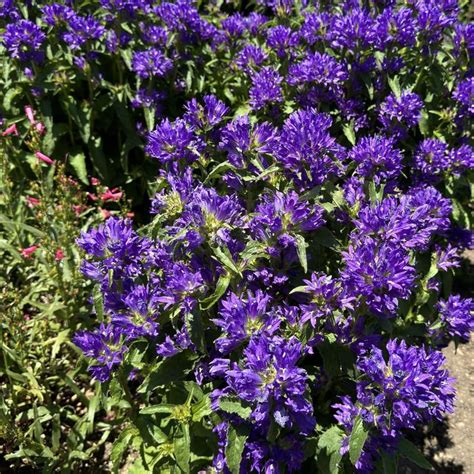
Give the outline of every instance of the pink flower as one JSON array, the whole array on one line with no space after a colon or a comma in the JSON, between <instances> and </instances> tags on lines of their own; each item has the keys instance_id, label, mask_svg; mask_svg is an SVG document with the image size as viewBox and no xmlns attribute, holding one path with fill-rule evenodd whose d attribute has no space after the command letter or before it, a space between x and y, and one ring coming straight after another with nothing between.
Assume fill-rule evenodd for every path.
<instances>
[{"instance_id":1,"label":"pink flower","mask_svg":"<svg viewBox=\"0 0 474 474\"><path fill-rule=\"evenodd\" d=\"M96 200L97 202L98 198L95 194L88 192L86 194L89 199L95 202Z\"/></svg>"},{"instance_id":2,"label":"pink flower","mask_svg":"<svg viewBox=\"0 0 474 474\"><path fill-rule=\"evenodd\" d=\"M33 208L39 205L41 202L40 200L31 196L27 196L26 199L28 207Z\"/></svg>"},{"instance_id":3,"label":"pink flower","mask_svg":"<svg viewBox=\"0 0 474 474\"><path fill-rule=\"evenodd\" d=\"M111 190L107 187L105 192L101 195L101 199L104 201L111 201L116 202L120 200L122 198L123 192L119 191L119 189L115 188Z\"/></svg>"},{"instance_id":4,"label":"pink flower","mask_svg":"<svg viewBox=\"0 0 474 474\"><path fill-rule=\"evenodd\" d=\"M43 123L39 122L35 124L35 128L40 135L44 134L46 129L45 125Z\"/></svg>"},{"instance_id":5,"label":"pink flower","mask_svg":"<svg viewBox=\"0 0 474 474\"><path fill-rule=\"evenodd\" d=\"M101 208L99 208L100 211L102 215L102 217L105 221L106 220L111 216L111 212L108 210Z\"/></svg>"},{"instance_id":6,"label":"pink flower","mask_svg":"<svg viewBox=\"0 0 474 474\"><path fill-rule=\"evenodd\" d=\"M34 112L31 106L25 106L25 113L30 123L34 125L35 123Z\"/></svg>"},{"instance_id":7,"label":"pink flower","mask_svg":"<svg viewBox=\"0 0 474 474\"><path fill-rule=\"evenodd\" d=\"M86 207L82 205L72 205L72 208L75 214L78 216L84 211Z\"/></svg>"},{"instance_id":8,"label":"pink flower","mask_svg":"<svg viewBox=\"0 0 474 474\"><path fill-rule=\"evenodd\" d=\"M36 245L34 245L27 248L21 249L21 255L26 258L30 258L35 251L40 247Z\"/></svg>"},{"instance_id":9,"label":"pink flower","mask_svg":"<svg viewBox=\"0 0 474 474\"><path fill-rule=\"evenodd\" d=\"M61 261L65 257L64 253L62 249L57 249L56 253L55 254L55 260L57 261Z\"/></svg>"},{"instance_id":10,"label":"pink flower","mask_svg":"<svg viewBox=\"0 0 474 474\"><path fill-rule=\"evenodd\" d=\"M133 219L135 215L135 213L133 212L127 212L126 215L127 218Z\"/></svg>"},{"instance_id":11,"label":"pink flower","mask_svg":"<svg viewBox=\"0 0 474 474\"><path fill-rule=\"evenodd\" d=\"M17 136L19 135L16 124L12 124L14 125L9 126L6 130L2 132L2 136L14 135Z\"/></svg>"},{"instance_id":12,"label":"pink flower","mask_svg":"<svg viewBox=\"0 0 474 474\"><path fill-rule=\"evenodd\" d=\"M54 160L51 159L51 158L44 154L38 151L36 153L35 151L35 156L40 160L48 164L48 165L52 165L54 164Z\"/></svg>"},{"instance_id":13,"label":"pink flower","mask_svg":"<svg viewBox=\"0 0 474 474\"><path fill-rule=\"evenodd\" d=\"M100 180L94 177L92 177L91 180L92 185L96 186L100 185Z\"/></svg>"}]
</instances>

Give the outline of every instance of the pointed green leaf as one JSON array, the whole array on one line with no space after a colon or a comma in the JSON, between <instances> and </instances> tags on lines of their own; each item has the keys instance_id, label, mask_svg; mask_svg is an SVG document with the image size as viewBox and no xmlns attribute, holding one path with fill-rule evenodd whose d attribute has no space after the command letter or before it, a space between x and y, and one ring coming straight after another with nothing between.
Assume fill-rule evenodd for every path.
<instances>
[{"instance_id":1,"label":"pointed green leaf","mask_svg":"<svg viewBox=\"0 0 474 474\"><path fill-rule=\"evenodd\" d=\"M349 456L352 464L355 464L359 459L368 436L368 432L365 428L361 416L356 416L349 441Z\"/></svg>"},{"instance_id":2,"label":"pointed green leaf","mask_svg":"<svg viewBox=\"0 0 474 474\"><path fill-rule=\"evenodd\" d=\"M306 252L307 244L303 236L299 235L296 235L295 238L296 238L297 246L297 252L301 266L302 266L305 273L306 273L308 269L307 260L307 254Z\"/></svg>"},{"instance_id":3,"label":"pointed green leaf","mask_svg":"<svg viewBox=\"0 0 474 474\"><path fill-rule=\"evenodd\" d=\"M225 452L227 465L232 474L239 474L242 455L248 435L248 433L241 427L234 427L230 425L228 429L227 443Z\"/></svg>"},{"instance_id":4,"label":"pointed green leaf","mask_svg":"<svg viewBox=\"0 0 474 474\"><path fill-rule=\"evenodd\" d=\"M411 442L404 438L399 442L398 449L401 455L408 459L421 468L429 470L433 470L433 467L428 461L420 450Z\"/></svg>"},{"instance_id":5,"label":"pointed green leaf","mask_svg":"<svg viewBox=\"0 0 474 474\"><path fill-rule=\"evenodd\" d=\"M242 418L247 419L250 415L253 410L249 407L244 407L241 400L236 398L235 399L227 398L222 398L219 402L219 407L224 411L232 414L236 414Z\"/></svg>"}]
</instances>

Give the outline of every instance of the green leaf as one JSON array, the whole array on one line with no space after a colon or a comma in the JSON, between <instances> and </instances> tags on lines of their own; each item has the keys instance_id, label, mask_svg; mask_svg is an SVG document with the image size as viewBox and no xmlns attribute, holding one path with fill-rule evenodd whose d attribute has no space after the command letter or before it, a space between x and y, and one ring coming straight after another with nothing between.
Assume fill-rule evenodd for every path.
<instances>
[{"instance_id":1,"label":"green leaf","mask_svg":"<svg viewBox=\"0 0 474 474\"><path fill-rule=\"evenodd\" d=\"M318 440L318 455L316 459L318 463L318 467L324 464L327 472L336 474L338 471L338 465L342 458L340 451L344 434L344 432L337 426L333 426L323 433ZM325 464L321 458L321 454L324 454L327 458Z\"/></svg>"},{"instance_id":2,"label":"green leaf","mask_svg":"<svg viewBox=\"0 0 474 474\"><path fill-rule=\"evenodd\" d=\"M3 107L5 111L9 111L11 107L11 104L14 98L18 95L22 93L22 89L18 87L19 88L10 88L5 94L3 98Z\"/></svg>"},{"instance_id":3,"label":"green leaf","mask_svg":"<svg viewBox=\"0 0 474 474\"><path fill-rule=\"evenodd\" d=\"M154 128L155 122L156 112L155 108L151 107L146 107L144 110L145 121L147 126L147 131L152 131Z\"/></svg>"},{"instance_id":4,"label":"green leaf","mask_svg":"<svg viewBox=\"0 0 474 474\"><path fill-rule=\"evenodd\" d=\"M206 352L205 342L204 339L205 325L203 322L203 314L199 310L199 308L195 308L193 312L185 314L185 323L189 333L192 341L200 352Z\"/></svg>"},{"instance_id":5,"label":"green leaf","mask_svg":"<svg viewBox=\"0 0 474 474\"><path fill-rule=\"evenodd\" d=\"M85 155L82 153L77 153L70 156L69 160L77 176L84 184L88 185L89 183L87 175L87 171Z\"/></svg>"},{"instance_id":6,"label":"green leaf","mask_svg":"<svg viewBox=\"0 0 474 474\"><path fill-rule=\"evenodd\" d=\"M210 171L207 175L204 181L204 185L208 182L213 178L220 176L230 169L235 170L235 166L228 162L221 162Z\"/></svg>"},{"instance_id":7,"label":"green leaf","mask_svg":"<svg viewBox=\"0 0 474 474\"><path fill-rule=\"evenodd\" d=\"M382 466L384 474L397 474L398 472L398 457L392 453L388 453L384 451L383 450L381 457Z\"/></svg>"},{"instance_id":8,"label":"green leaf","mask_svg":"<svg viewBox=\"0 0 474 474\"><path fill-rule=\"evenodd\" d=\"M248 433L241 427L233 427L231 424L228 429L227 442L225 453L227 465L232 474L239 474L242 455L248 435Z\"/></svg>"},{"instance_id":9,"label":"green leaf","mask_svg":"<svg viewBox=\"0 0 474 474\"><path fill-rule=\"evenodd\" d=\"M99 137L91 137L88 143L89 150L94 168L101 178L109 178L113 173L113 168L106 158L103 151L102 143L102 139Z\"/></svg>"},{"instance_id":10,"label":"green leaf","mask_svg":"<svg viewBox=\"0 0 474 474\"><path fill-rule=\"evenodd\" d=\"M181 436L175 437L173 441L174 447L174 455L178 466L183 472L188 473L190 472L189 464L190 458L191 440L190 442L189 426L185 424L181 428Z\"/></svg>"},{"instance_id":11,"label":"green leaf","mask_svg":"<svg viewBox=\"0 0 474 474\"><path fill-rule=\"evenodd\" d=\"M313 238L315 242L323 246L331 249L336 250L341 246L339 242L331 231L326 227L320 227L313 232Z\"/></svg>"},{"instance_id":12,"label":"green leaf","mask_svg":"<svg viewBox=\"0 0 474 474\"><path fill-rule=\"evenodd\" d=\"M252 411L251 407L244 407L241 400L236 398L221 398L219 402L219 407L224 411L228 413L235 414L239 416L244 419L248 419Z\"/></svg>"},{"instance_id":13,"label":"green leaf","mask_svg":"<svg viewBox=\"0 0 474 474\"><path fill-rule=\"evenodd\" d=\"M175 408L175 405L171 404L161 404L159 405L155 405L141 409L139 413L142 415L146 415L158 413L172 413Z\"/></svg>"},{"instance_id":14,"label":"green leaf","mask_svg":"<svg viewBox=\"0 0 474 474\"><path fill-rule=\"evenodd\" d=\"M430 132L429 121L429 114L424 110L422 110L421 115L421 117L418 124L421 134L425 137L429 136Z\"/></svg>"},{"instance_id":15,"label":"green leaf","mask_svg":"<svg viewBox=\"0 0 474 474\"><path fill-rule=\"evenodd\" d=\"M206 394L199 402L192 406L192 421L198 422L204 417L210 415L213 411L211 407L211 403L210 400L209 395Z\"/></svg>"},{"instance_id":16,"label":"green leaf","mask_svg":"<svg viewBox=\"0 0 474 474\"><path fill-rule=\"evenodd\" d=\"M239 106L236 110L234 114L234 118L236 118L242 116L248 115L251 109L250 105L247 103L248 104L243 104Z\"/></svg>"},{"instance_id":17,"label":"green leaf","mask_svg":"<svg viewBox=\"0 0 474 474\"><path fill-rule=\"evenodd\" d=\"M289 294L300 293L309 293L308 286L306 285L301 285L303 286L298 286L292 289Z\"/></svg>"},{"instance_id":18,"label":"green leaf","mask_svg":"<svg viewBox=\"0 0 474 474\"><path fill-rule=\"evenodd\" d=\"M55 359L59 351L60 347L68 338L69 333L70 329L65 329L58 334L53 345L51 353L51 359Z\"/></svg>"},{"instance_id":19,"label":"green leaf","mask_svg":"<svg viewBox=\"0 0 474 474\"><path fill-rule=\"evenodd\" d=\"M96 285L93 290L93 298L94 308L96 312L97 319L100 323L104 321L104 306L103 295L101 289L99 285Z\"/></svg>"},{"instance_id":20,"label":"green leaf","mask_svg":"<svg viewBox=\"0 0 474 474\"><path fill-rule=\"evenodd\" d=\"M212 307L216 303L217 303L222 296L223 296L229 285L231 280L231 276L229 273L221 274L217 283L215 292L210 296L206 298L201 301L202 307L203 310L207 310Z\"/></svg>"},{"instance_id":21,"label":"green leaf","mask_svg":"<svg viewBox=\"0 0 474 474\"><path fill-rule=\"evenodd\" d=\"M395 78L388 78L388 82L391 89L397 98L399 98L401 95L401 88L398 76L393 77Z\"/></svg>"},{"instance_id":22,"label":"green leaf","mask_svg":"<svg viewBox=\"0 0 474 474\"><path fill-rule=\"evenodd\" d=\"M428 461L423 454L413 443L406 439L402 438L398 445L398 450L400 454L404 457L408 459L421 468L429 470L433 470L433 467Z\"/></svg>"},{"instance_id":23,"label":"green leaf","mask_svg":"<svg viewBox=\"0 0 474 474\"><path fill-rule=\"evenodd\" d=\"M198 356L189 351L183 351L158 363L147 377L139 388L137 393L145 393L151 391L160 386L166 385L172 382L176 382L185 378L185 376L194 368L194 362Z\"/></svg>"},{"instance_id":24,"label":"green leaf","mask_svg":"<svg viewBox=\"0 0 474 474\"><path fill-rule=\"evenodd\" d=\"M375 204L379 202L383 199L384 193L384 185L381 185L379 189L378 190L374 182L370 182L369 185L369 196L371 203Z\"/></svg>"},{"instance_id":25,"label":"green leaf","mask_svg":"<svg viewBox=\"0 0 474 474\"><path fill-rule=\"evenodd\" d=\"M353 120L349 123L344 125L343 128L343 132L346 137L350 143L351 145L355 145L356 141L356 136L354 131Z\"/></svg>"},{"instance_id":26,"label":"green leaf","mask_svg":"<svg viewBox=\"0 0 474 474\"><path fill-rule=\"evenodd\" d=\"M112 462L113 470L114 472L118 472L124 454L129 445L132 438L139 435L138 429L133 426L129 426L122 430L117 438L114 442L112 446L110 458Z\"/></svg>"},{"instance_id":27,"label":"green leaf","mask_svg":"<svg viewBox=\"0 0 474 474\"><path fill-rule=\"evenodd\" d=\"M352 351L346 346L336 343L332 343L326 340L317 345L317 347L323 360L323 367L325 371L329 376L334 377L340 375L341 371L346 371L352 368L354 363Z\"/></svg>"},{"instance_id":28,"label":"green leaf","mask_svg":"<svg viewBox=\"0 0 474 474\"><path fill-rule=\"evenodd\" d=\"M227 247L215 247L212 249L215 255L222 264L228 269L237 274L241 276L241 272L237 267L230 252Z\"/></svg>"},{"instance_id":29,"label":"green leaf","mask_svg":"<svg viewBox=\"0 0 474 474\"><path fill-rule=\"evenodd\" d=\"M352 464L355 464L359 459L363 448L368 436L368 432L365 428L362 419L359 414L355 419L349 441L349 456Z\"/></svg>"},{"instance_id":30,"label":"green leaf","mask_svg":"<svg viewBox=\"0 0 474 474\"><path fill-rule=\"evenodd\" d=\"M303 236L299 234L295 236L297 244L297 252L301 266L302 266L305 273L306 273L308 269L307 260L307 256L306 252L307 244Z\"/></svg>"}]
</instances>

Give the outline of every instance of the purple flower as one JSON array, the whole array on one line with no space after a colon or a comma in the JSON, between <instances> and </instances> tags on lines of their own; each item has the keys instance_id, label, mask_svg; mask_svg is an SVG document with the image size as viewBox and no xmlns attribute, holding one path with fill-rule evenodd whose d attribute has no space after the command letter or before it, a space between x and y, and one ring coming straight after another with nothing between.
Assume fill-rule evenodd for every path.
<instances>
[{"instance_id":1,"label":"purple flower","mask_svg":"<svg viewBox=\"0 0 474 474\"><path fill-rule=\"evenodd\" d=\"M464 48L465 48L471 57L474 53L474 25L471 23L464 24L462 23L458 23L454 25L454 30L455 32L453 40L455 48L454 50L457 56L461 55Z\"/></svg>"},{"instance_id":2,"label":"purple flower","mask_svg":"<svg viewBox=\"0 0 474 474\"><path fill-rule=\"evenodd\" d=\"M173 305L178 305L186 312L191 312L194 308L197 301L197 297L203 293L206 287L201 272L193 270L183 263L175 263L167 270L163 285L162 293L154 296L154 301L164 304L166 309Z\"/></svg>"},{"instance_id":3,"label":"purple flower","mask_svg":"<svg viewBox=\"0 0 474 474\"><path fill-rule=\"evenodd\" d=\"M132 59L132 70L136 72L140 78L146 79L152 77L163 77L173 68L173 64L171 60L165 57L165 55L159 50L155 48L151 48L147 50L135 52Z\"/></svg>"},{"instance_id":4,"label":"purple flower","mask_svg":"<svg viewBox=\"0 0 474 474\"><path fill-rule=\"evenodd\" d=\"M259 13L255 12L251 12L248 17L245 18L246 26L251 35L256 36L260 31L265 24L269 21L267 17Z\"/></svg>"},{"instance_id":5,"label":"purple flower","mask_svg":"<svg viewBox=\"0 0 474 474\"><path fill-rule=\"evenodd\" d=\"M271 67L264 67L259 72L252 74L252 85L249 92L250 103L255 111L271 104L279 103L283 101L282 90L280 85L283 79L278 73L278 72Z\"/></svg>"},{"instance_id":6,"label":"purple flower","mask_svg":"<svg viewBox=\"0 0 474 474\"><path fill-rule=\"evenodd\" d=\"M43 56L42 45L45 40L46 36L36 24L28 20L22 20L7 24L5 32L3 36L3 44L13 58L16 58L22 61L28 61L30 60L39 62Z\"/></svg>"},{"instance_id":7,"label":"purple flower","mask_svg":"<svg viewBox=\"0 0 474 474\"><path fill-rule=\"evenodd\" d=\"M167 44L169 36L165 28L161 26L153 25L148 25L145 23L141 23L142 30L141 34L144 40L147 44L163 47L165 47Z\"/></svg>"},{"instance_id":8,"label":"purple flower","mask_svg":"<svg viewBox=\"0 0 474 474\"><path fill-rule=\"evenodd\" d=\"M402 155L400 151L394 147L394 140L377 135L372 137L363 137L349 153L349 158L358 164L355 173L365 177L372 177L377 184L399 177L402 167Z\"/></svg>"},{"instance_id":9,"label":"purple flower","mask_svg":"<svg viewBox=\"0 0 474 474\"><path fill-rule=\"evenodd\" d=\"M187 168L184 172L177 176L172 173L167 173L166 178L169 186L169 190L163 190L155 194L154 198L152 199L150 212L153 214L163 213L168 217L175 217L182 214L185 205L195 188L191 168Z\"/></svg>"},{"instance_id":10,"label":"purple flower","mask_svg":"<svg viewBox=\"0 0 474 474\"><path fill-rule=\"evenodd\" d=\"M441 174L446 168L447 162L447 144L437 139L426 139L420 143L420 144L414 158L414 162L416 169L420 171L424 176L428 177Z\"/></svg>"},{"instance_id":11,"label":"purple flower","mask_svg":"<svg viewBox=\"0 0 474 474\"><path fill-rule=\"evenodd\" d=\"M56 26L60 24L66 26L71 18L75 15L74 10L68 6L57 3L54 3L50 5L45 5L41 10L43 14L43 21L49 26Z\"/></svg>"},{"instance_id":12,"label":"purple flower","mask_svg":"<svg viewBox=\"0 0 474 474\"><path fill-rule=\"evenodd\" d=\"M358 50L367 48L373 44L375 40L374 22L368 13L359 9L355 9L350 12L344 12L343 14L333 16L327 36L326 36L333 48L340 49L346 49L353 52Z\"/></svg>"},{"instance_id":13,"label":"purple flower","mask_svg":"<svg viewBox=\"0 0 474 474\"><path fill-rule=\"evenodd\" d=\"M74 15L68 19L68 30L63 35L64 40L73 51L81 48L87 42L101 39L107 30L91 15L84 17L78 15Z\"/></svg>"},{"instance_id":14,"label":"purple flower","mask_svg":"<svg viewBox=\"0 0 474 474\"><path fill-rule=\"evenodd\" d=\"M125 310L112 315L112 322L116 327L121 327L123 331L131 339L143 336L149 336L154 337L157 335L159 326L156 321L157 314L156 311L156 302L153 297L153 291L145 285L138 285L128 292L122 297L125 308Z\"/></svg>"},{"instance_id":15,"label":"purple flower","mask_svg":"<svg viewBox=\"0 0 474 474\"><path fill-rule=\"evenodd\" d=\"M165 98L164 94L158 91L154 90L151 91L146 88L139 88L135 97L131 101L132 107L137 108L141 107L146 108L158 108L161 101Z\"/></svg>"},{"instance_id":16,"label":"purple flower","mask_svg":"<svg viewBox=\"0 0 474 474\"><path fill-rule=\"evenodd\" d=\"M280 427L290 429L294 432L308 434L314 429L315 423L312 404L306 399L307 375L305 370L297 367L297 363L301 357L301 345L294 337L288 341L280 337L269 337L263 336L251 339L248 346L244 351L243 358L240 363L232 362L229 369L224 373L228 388L225 395L235 395L245 402L249 403L253 409L249 420L263 433L267 433L272 418Z\"/></svg>"},{"instance_id":17,"label":"purple flower","mask_svg":"<svg viewBox=\"0 0 474 474\"><path fill-rule=\"evenodd\" d=\"M354 222L356 229L352 235L353 239L362 239L368 236L373 236L384 241L388 241L409 249L425 249L434 234L446 232L450 224L449 218L451 211L450 201L444 197L433 187L425 187L412 190L409 194L402 195L400 199L389 197L372 206L367 205L361 208L358 217Z\"/></svg>"},{"instance_id":18,"label":"purple flower","mask_svg":"<svg viewBox=\"0 0 474 474\"><path fill-rule=\"evenodd\" d=\"M370 429L370 436L360 460L355 467L364 472L370 472L377 455L371 448L378 447L385 449L395 447L403 429L415 429L417 424L442 419L445 414L452 413L455 395L454 381L442 367L446 359L441 352L426 350L422 347L407 346L405 341L390 340L386 346L388 358L384 357L383 351L375 346L358 358L357 368L360 372L356 386L357 398L355 403L347 396L341 398L341 403L333 406L337 411L335 417L349 433L352 429L355 417L360 415L366 427ZM343 446L343 452L348 450L347 437Z\"/></svg>"},{"instance_id":19,"label":"purple flower","mask_svg":"<svg viewBox=\"0 0 474 474\"><path fill-rule=\"evenodd\" d=\"M304 460L304 444L303 437L292 435L285 435L280 438L278 443L271 443L263 437L254 436L251 440L247 442L242 456L243 460L241 467L245 473L266 473L270 474L284 472L292 473L295 472L301 472L301 466Z\"/></svg>"},{"instance_id":20,"label":"purple flower","mask_svg":"<svg viewBox=\"0 0 474 474\"><path fill-rule=\"evenodd\" d=\"M445 249L444 249L439 246L437 246L436 250L437 262L436 264L438 269L445 271L447 271L451 268L455 268L460 266L460 261L459 250L455 247L450 244L449 243Z\"/></svg>"},{"instance_id":21,"label":"purple flower","mask_svg":"<svg viewBox=\"0 0 474 474\"><path fill-rule=\"evenodd\" d=\"M453 98L458 104L459 109L458 114L458 119L471 118L474 116L474 77L470 77L460 82L453 93Z\"/></svg>"},{"instance_id":22,"label":"purple flower","mask_svg":"<svg viewBox=\"0 0 474 474\"><path fill-rule=\"evenodd\" d=\"M406 134L406 130L417 125L421 117L421 111L423 103L417 94L405 91L398 97L393 94L389 95L384 102L380 105L379 112L379 119L386 132L390 132L397 138L403 138Z\"/></svg>"},{"instance_id":23,"label":"purple flower","mask_svg":"<svg viewBox=\"0 0 474 474\"><path fill-rule=\"evenodd\" d=\"M348 78L348 74L346 68L342 65L333 57L326 54L315 52L307 55L305 59L298 63L290 66L288 76L288 83L291 85L296 85L308 83L321 85L333 90L337 90L339 86L343 84Z\"/></svg>"},{"instance_id":24,"label":"purple flower","mask_svg":"<svg viewBox=\"0 0 474 474\"><path fill-rule=\"evenodd\" d=\"M225 116L229 111L228 107L214 95L205 95L202 100L203 104L202 105L194 98L188 102L185 106L186 113L184 114L184 118L189 125L198 129L208 130L221 123Z\"/></svg>"},{"instance_id":25,"label":"purple flower","mask_svg":"<svg viewBox=\"0 0 474 474\"><path fill-rule=\"evenodd\" d=\"M230 38L235 39L243 35L246 29L246 24L244 17L239 13L235 13L235 14L227 16L221 23L223 29L227 34Z\"/></svg>"},{"instance_id":26,"label":"purple flower","mask_svg":"<svg viewBox=\"0 0 474 474\"><path fill-rule=\"evenodd\" d=\"M299 40L299 36L298 33L294 32L289 28L282 25L279 25L268 29L266 33L267 37L267 45L276 51L278 58L284 58L291 53L298 44Z\"/></svg>"},{"instance_id":27,"label":"purple flower","mask_svg":"<svg viewBox=\"0 0 474 474\"><path fill-rule=\"evenodd\" d=\"M121 364L124 352L127 350L126 342L128 338L127 334L122 328L115 326L101 324L99 328L92 332L86 331L81 331L76 334L73 339L74 344L80 348L86 357L93 358L97 364L92 365L89 369L93 377L102 382L106 382L110 377L112 371Z\"/></svg>"},{"instance_id":28,"label":"purple flower","mask_svg":"<svg viewBox=\"0 0 474 474\"><path fill-rule=\"evenodd\" d=\"M405 46L413 46L416 42L416 37L417 29L416 20L411 9L410 8L402 7L393 15L393 22L394 30L393 34L396 40L400 45Z\"/></svg>"},{"instance_id":29,"label":"purple flower","mask_svg":"<svg viewBox=\"0 0 474 474\"><path fill-rule=\"evenodd\" d=\"M462 298L458 295L452 295L446 300L441 299L437 305L444 332L453 337L457 337L463 341L469 342L470 334L474 329L474 301L470 298Z\"/></svg>"},{"instance_id":30,"label":"purple flower","mask_svg":"<svg viewBox=\"0 0 474 474\"><path fill-rule=\"evenodd\" d=\"M338 175L342 169L341 160L343 156L344 149L336 143L335 139L330 136L328 130L332 123L331 118L327 115L318 113L313 109L295 111L285 120L278 148L274 152L277 159L284 167L297 185L305 188L323 183L330 175Z\"/></svg>"},{"instance_id":31,"label":"purple flower","mask_svg":"<svg viewBox=\"0 0 474 474\"><path fill-rule=\"evenodd\" d=\"M346 308L353 309L352 302L355 298L344 295L342 286L340 281L329 276L323 273L313 273L310 280L303 280L306 285L304 292L308 294L309 303L301 305L303 312L301 320L302 323L309 321L314 328L319 318L330 316L335 310L341 310Z\"/></svg>"},{"instance_id":32,"label":"purple flower","mask_svg":"<svg viewBox=\"0 0 474 474\"><path fill-rule=\"evenodd\" d=\"M14 0L2 0L1 4L0 5L0 17L1 19L5 19L13 21L18 21L21 17L21 16L15 5L16 1Z\"/></svg>"},{"instance_id":33,"label":"purple flower","mask_svg":"<svg viewBox=\"0 0 474 474\"><path fill-rule=\"evenodd\" d=\"M271 154L275 149L278 142L278 132L270 123L265 122L252 126L248 116L242 116L232 121L222 130L219 148L227 152L229 161L233 165L238 168L250 167L250 159L254 154L262 161L264 154ZM265 162L261 163L265 168ZM256 171L261 172L261 170Z\"/></svg>"},{"instance_id":34,"label":"purple flower","mask_svg":"<svg viewBox=\"0 0 474 474\"><path fill-rule=\"evenodd\" d=\"M184 229L187 231L181 239L188 240L189 244L192 248L196 247L207 241L211 244L220 243L224 243L231 246L235 243L231 235L234 228L242 227L243 223L242 217L243 213L243 209L236 195L220 196L213 188L198 187L189 198L185 206L184 211L180 218L176 220L175 225L174 232L179 233Z\"/></svg>"},{"instance_id":35,"label":"purple flower","mask_svg":"<svg viewBox=\"0 0 474 474\"><path fill-rule=\"evenodd\" d=\"M350 244L347 251L342 252L343 259L345 266L341 272L341 278L348 294L357 298L366 303L370 311L378 316L388 318L396 316L400 299L406 299L412 294L415 278L415 270L410 264L409 254L402 247L389 243L380 243L369 237L367 237L356 245Z\"/></svg>"},{"instance_id":36,"label":"purple flower","mask_svg":"<svg viewBox=\"0 0 474 474\"><path fill-rule=\"evenodd\" d=\"M169 163L173 166L180 162L191 162L199 159L201 153L204 149L204 145L189 126L183 119L178 119L171 123L168 119L164 119L155 130L149 133L147 145L145 149L152 157L157 159L164 164Z\"/></svg>"},{"instance_id":37,"label":"purple flower","mask_svg":"<svg viewBox=\"0 0 474 474\"><path fill-rule=\"evenodd\" d=\"M151 249L151 242L147 239L140 237L133 231L131 221L127 220L122 220L111 217L103 224L96 229L92 229L86 232L82 232L80 236L77 240L77 244L90 256L99 261L93 265L99 272L105 276L108 270L114 270L117 274L136 275L146 264L147 251Z\"/></svg>"},{"instance_id":38,"label":"purple flower","mask_svg":"<svg viewBox=\"0 0 474 474\"><path fill-rule=\"evenodd\" d=\"M249 73L256 69L267 59L267 55L260 47L250 44L248 44L238 53L235 60L235 64L242 70Z\"/></svg>"},{"instance_id":39,"label":"purple flower","mask_svg":"<svg viewBox=\"0 0 474 474\"><path fill-rule=\"evenodd\" d=\"M444 2L423 1L417 2L418 11L417 20L418 33L422 40L428 44L437 42L441 40L443 32L452 22L456 21L457 11L458 13L457 2L456 3L455 11L449 11L451 7L447 4L452 0L448 0ZM449 17L450 12L454 16Z\"/></svg>"},{"instance_id":40,"label":"purple flower","mask_svg":"<svg viewBox=\"0 0 474 474\"><path fill-rule=\"evenodd\" d=\"M284 237L285 242L289 238L288 234L297 233L300 231L310 231L319 227L324 224L323 213L323 209L317 206L312 206L300 200L296 192L291 191L286 194L277 191L274 195L264 195L255 210L255 215L249 223L250 230L253 237L264 242L268 242L275 238Z\"/></svg>"},{"instance_id":41,"label":"purple flower","mask_svg":"<svg viewBox=\"0 0 474 474\"><path fill-rule=\"evenodd\" d=\"M254 293L248 292L247 297L242 296L238 296L232 293L222 302L217 318L212 320L217 326L221 328L224 334L215 341L217 349L223 354L228 354L245 341L258 336L263 333L272 336L278 329L281 321L270 307L271 298L267 295L260 291Z\"/></svg>"},{"instance_id":42,"label":"purple flower","mask_svg":"<svg viewBox=\"0 0 474 474\"><path fill-rule=\"evenodd\" d=\"M451 173L457 176L462 172L474 169L474 149L468 145L463 145L458 148L451 150L448 155L446 170Z\"/></svg>"},{"instance_id":43,"label":"purple flower","mask_svg":"<svg viewBox=\"0 0 474 474\"><path fill-rule=\"evenodd\" d=\"M355 207L357 211L365 200L364 181L359 177L352 177L347 179L343 186L344 196L345 199L351 207Z\"/></svg>"},{"instance_id":44,"label":"purple flower","mask_svg":"<svg viewBox=\"0 0 474 474\"><path fill-rule=\"evenodd\" d=\"M305 13L304 22L300 30L300 35L309 45L313 45L320 41L324 39L326 35L326 29L329 23L330 19L330 15L326 13L312 12L310 13Z\"/></svg>"}]
</instances>

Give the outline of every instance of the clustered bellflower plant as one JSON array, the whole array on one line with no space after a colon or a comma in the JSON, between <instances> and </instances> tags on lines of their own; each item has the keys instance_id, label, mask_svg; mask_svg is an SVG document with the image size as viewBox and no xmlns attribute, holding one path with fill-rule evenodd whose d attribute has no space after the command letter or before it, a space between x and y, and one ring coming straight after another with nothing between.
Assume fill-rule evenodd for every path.
<instances>
[{"instance_id":1,"label":"clustered bellflower plant","mask_svg":"<svg viewBox=\"0 0 474 474\"><path fill-rule=\"evenodd\" d=\"M76 10L72 2L42 4L36 20L22 19L23 10L5 2L0 17L13 19L3 34L4 49L25 68L25 76L35 84L53 52L46 35L53 31L59 40L53 47L69 51L64 58L86 77L90 95L84 102L89 107L106 94L98 83L122 98L119 117L124 128L127 107L142 108L146 127L138 121L145 152L159 173L150 187L149 223L138 230L130 219L111 217L98 227L82 232L77 242L84 254L82 273L96 284L93 297L98 327L76 333L74 342L90 360L90 373L102 386L104 406L125 409L124 430L112 448L117 466L129 445L141 453L135 465L148 472L278 473L289 472L366 472L397 467L399 456L413 457L416 449L406 437L419 426L440 420L454 409L455 383L445 368L441 350L450 340L467 341L474 326L473 300L453 292L452 279L464 251L472 245L471 191L474 156L472 145L472 80L473 25L463 21L465 13L455 0L369 1L258 0L252 7L233 3L147 0L103 1ZM85 109L89 144L98 153L97 109ZM101 77L97 69L105 55L115 62L115 76ZM134 148L132 138L120 150ZM103 98L103 111L111 105Z\"/></svg>"}]
</instances>

